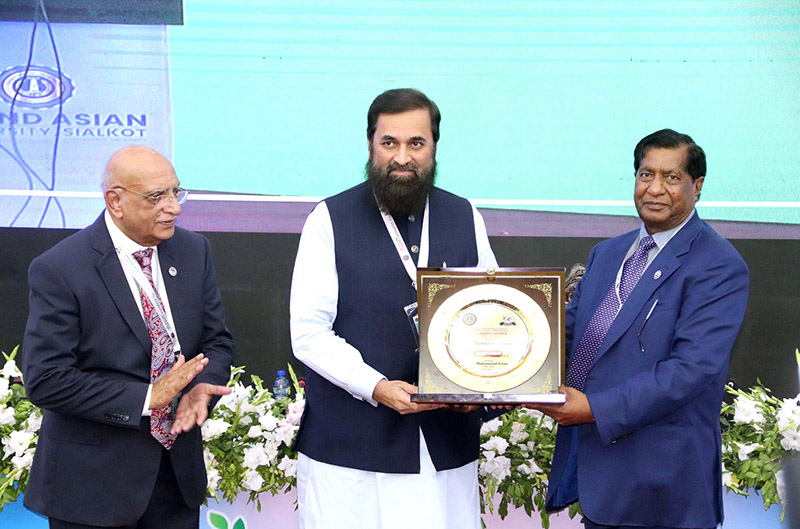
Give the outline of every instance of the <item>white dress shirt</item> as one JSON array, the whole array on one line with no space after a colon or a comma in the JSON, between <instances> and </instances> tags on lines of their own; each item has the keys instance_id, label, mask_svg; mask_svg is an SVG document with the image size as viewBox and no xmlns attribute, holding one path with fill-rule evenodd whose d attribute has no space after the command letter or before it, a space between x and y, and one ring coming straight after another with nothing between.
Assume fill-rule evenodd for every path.
<instances>
[{"instance_id":1,"label":"white dress shirt","mask_svg":"<svg viewBox=\"0 0 800 529\"><path fill-rule=\"evenodd\" d=\"M688 222L697 213L694 209L691 214L678 225L668 230L655 233L651 236L655 242L655 246L648 250L647 259L643 274L647 269L656 257L667 244ZM622 271L624 264L635 251L638 247L641 239L649 235L643 222L638 236L631 246L626 254L618 271L615 286L619 302L619 291ZM618 309L621 310L621 303Z\"/></svg>"},{"instance_id":2,"label":"white dress shirt","mask_svg":"<svg viewBox=\"0 0 800 529\"><path fill-rule=\"evenodd\" d=\"M330 529L405 529L409 527L421 527L441 529L480 529L480 495L477 476L478 468L477 460L455 469L436 472L423 435L420 430L420 474L396 474L365 471L323 463L298 453L298 509L300 529L323 527ZM310 213L302 231L293 274L290 303L290 322L293 352L304 364L335 385L347 391L356 398L377 406L372 396L375 387L385 376L364 362L360 352L331 330L337 314L338 294L338 275L335 262L334 234L329 212L323 201ZM491 249L482 215L472 206L479 268L497 268L497 262Z\"/></svg>"},{"instance_id":3,"label":"white dress shirt","mask_svg":"<svg viewBox=\"0 0 800 529\"><path fill-rule=\"evenodd\" d=\"M125 255L131 255L145 248L126 236L114 222L107 209L104 213L104 220L124 273L132 294L144 321L140 290L131 272L123 260ZM169 326L173 331L172 336L175 352L180 351L180 346L171 312L168 298L161 272L158 254L158 247L154 245L151 263L153 280L158 294L161 298L168 321ZM147 417L151 414L149 408L152 390L152 382L148 389L144 404L142 415Z\"/></svg>"},{"instance_id":4,"label":"white dress shirt","mask_svg":"<svg viewBox=\"0 0 800 529\"><path fill-rule=\"evenodd\" d=\"M386 377L364 362L360 352L331 330L337 314L338 294L338 275L336 270L333 228L326 203L321 201L309 215L302 231L293 273L290 301L290 323L293 352L298 359L333 384L346 390L356 398L378 405L371 397L378 382ZM497 268L497 262L490 246L483 218L473 205L473 212L479 268Z\"/></svg>"}]
</instances>

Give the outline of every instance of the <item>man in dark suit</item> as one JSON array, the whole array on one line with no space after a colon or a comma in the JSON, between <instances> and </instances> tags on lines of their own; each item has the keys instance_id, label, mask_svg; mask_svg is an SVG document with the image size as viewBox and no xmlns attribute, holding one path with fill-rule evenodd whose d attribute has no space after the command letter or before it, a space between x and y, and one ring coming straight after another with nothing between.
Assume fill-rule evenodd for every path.
<instances>
[{"instance_id":1,"label":"man in dark suit","mask_svg":"<svg viewBox=\"0 0 800 529\"><path fill-rule=\"evenodd\" d=\"M721 442L719 416L731 349L743 320L748 294L749 272L737 251L694 212L706 174L705 152L688 136L665 128L642 139L634 150L635 204L643 225L640 229L598 244L591 252L585 273L566 312L567 379L566 404L535 406L556 419L560 425L550 479L547 508L552 511L579 500L587 528L650 527L665 528L712 528L722 521Z\"/></svg>"},{"instance_id":2,"label":"man in dark suit","mask_svg":"<svg viewBox=\"0 0 800 529\"><path fill-rule=\"evenodd\" d=\"M198 528L200 503L205 499L206 481L200 426L205 421L212 398L230 392L224 385L229 377L233 342L226 326L208 240L174 225L186 195L169 161L148 147L130 146L119 151L110 158L103 180L106 210L92 225L69 237L35 259L29 268L30 310L23 347L24 382L31 402L45 410L24 505L50 517L50 528L69 529L90 527L163 528Z\"/></svg>"}]
</instances>

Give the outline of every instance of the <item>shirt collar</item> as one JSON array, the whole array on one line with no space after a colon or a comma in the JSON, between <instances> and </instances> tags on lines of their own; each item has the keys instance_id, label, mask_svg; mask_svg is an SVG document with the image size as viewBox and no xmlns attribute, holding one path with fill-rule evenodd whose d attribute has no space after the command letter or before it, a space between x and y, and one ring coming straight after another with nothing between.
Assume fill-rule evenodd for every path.
<instances>
[{"instance_id":1,"label":"shirt collar","mask_svg":"<svg viewBox=\"0 0 800 529\"><path fill-rule=\"evenodd\" d=\"M122 254L132 254L145 248L148 248L137 243L124 234L118 226L114 222L107 208L104 212L104 219L113 245ZM152 247L155 253L157 253L157 247Z\"/></svg>"},{"instance_id":2,"label":"shirt collar","mask_svg":"<svg viewBox=\"0 0 800 529\"><path fill-rule=\"evenodd\" d=\"M692 213L678 225L668 230L658 232L652 235L653 240L654 240L659 251L663 249L671 239L673 237L679 232L681 228L687 224L696 213L696 209L693 209ZM642 223L637 241L637 246L639 240L649 235L643 222Z\"/></svg>"}]
</instances>

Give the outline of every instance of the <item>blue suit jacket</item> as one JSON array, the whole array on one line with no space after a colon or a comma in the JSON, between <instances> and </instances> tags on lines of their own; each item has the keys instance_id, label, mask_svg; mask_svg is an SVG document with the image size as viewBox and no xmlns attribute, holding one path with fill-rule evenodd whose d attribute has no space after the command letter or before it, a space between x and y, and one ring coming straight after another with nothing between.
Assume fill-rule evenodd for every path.
<instances>
[{"instance_id":1,"label":"blue suit jacket","mask_svg":"<svg viewBox=\"0 0 800 529\"><path fill-rule=\"evenodd\" d=\"M749 272L738 252L695 214L654 259L621 309L597 353L584 387L596 422L559 429L548 493L548 509L563 507L566 491L577 491L582 510L589 519L598 524L682 527L714 527L722 520L721 443L719 416L731 349L741 325L747 303ZM566 312L568 363L597 307L616 278L625 255L636 238L638 230L598 244L590 254L586 272ZM571 448L577 451L577 473L566 472Z\"/></svg>"},{"instance_id":2,"label":"blue suit jacket","mask_svg":"<svg viewBox=\"0 0 800 529\"><path fill-rule=\"evenodd\" d=\"M31 401L45 411L24 503L27 507L54 518L87 525L129 525L142 515L149 501L161 460L162 446L149 435L149 418L141 416L150 377L151 339L122 270L102 215L93 224L61 242L34 260L29 268L30 310L23 347L23 370L25 386ZM161 270L183 354L189 359L202 351L211 361L193 383L206 382L225 385L229 376L233 342L224 322L224 315L208 241L200 235L176 227L174 236L158 245ZM206 483L200 431L196 428L178 436L170 454L183 497L192 508L204 500ZM174 277L167 272L171 266L179 272Z\"/></svg>"}]
</instances>

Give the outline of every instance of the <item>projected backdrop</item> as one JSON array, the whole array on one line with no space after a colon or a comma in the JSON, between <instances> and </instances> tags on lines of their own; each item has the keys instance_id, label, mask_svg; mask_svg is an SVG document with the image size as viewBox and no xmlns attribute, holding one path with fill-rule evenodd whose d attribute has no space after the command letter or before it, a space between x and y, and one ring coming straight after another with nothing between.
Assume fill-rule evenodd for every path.
<instances>
[{"instance_id":1,"label":"projected backdrop","mask_svg":"<svg viewBox=\"0 0 800 529\"><path fill-rule=\"evenodd\" d=\"M641 136L666 126L690 134L708 152L709 170L699 207L706 218L800 224L800 5L796 2L402 2L274 2L185 0L182 26L52 25L63 73L73 84L64 84L63 121L55 171L50 172L54 146L52 124L59 107L23 107L20 91L12 119L7 87L0 108L0 222L4 225L62 225L46 197L36 197L23 209L26 189L96 192L106 156L124 143L143 142L172 155L183 183L191 189L237 193L323 197L361 181L366 156L365 115L372 98L387 88L411 86L423 90L440 105L443 116L438 154L439 185L489 206L589 213L632 214L632 149ZM33 22L1 22L0 69L17 75L26 62ZM99 200L60 197L67 227L87 225L103 207ZM39 24L33 64L55 70L46 30ZM145 136L75 136L77 129L101 129L147 128ZM42 90L46 82L40 69L33 88L28 80L22 90ZM10 121L15 120L17 149L12 146Z\"/></svg>"}]
</instances>

